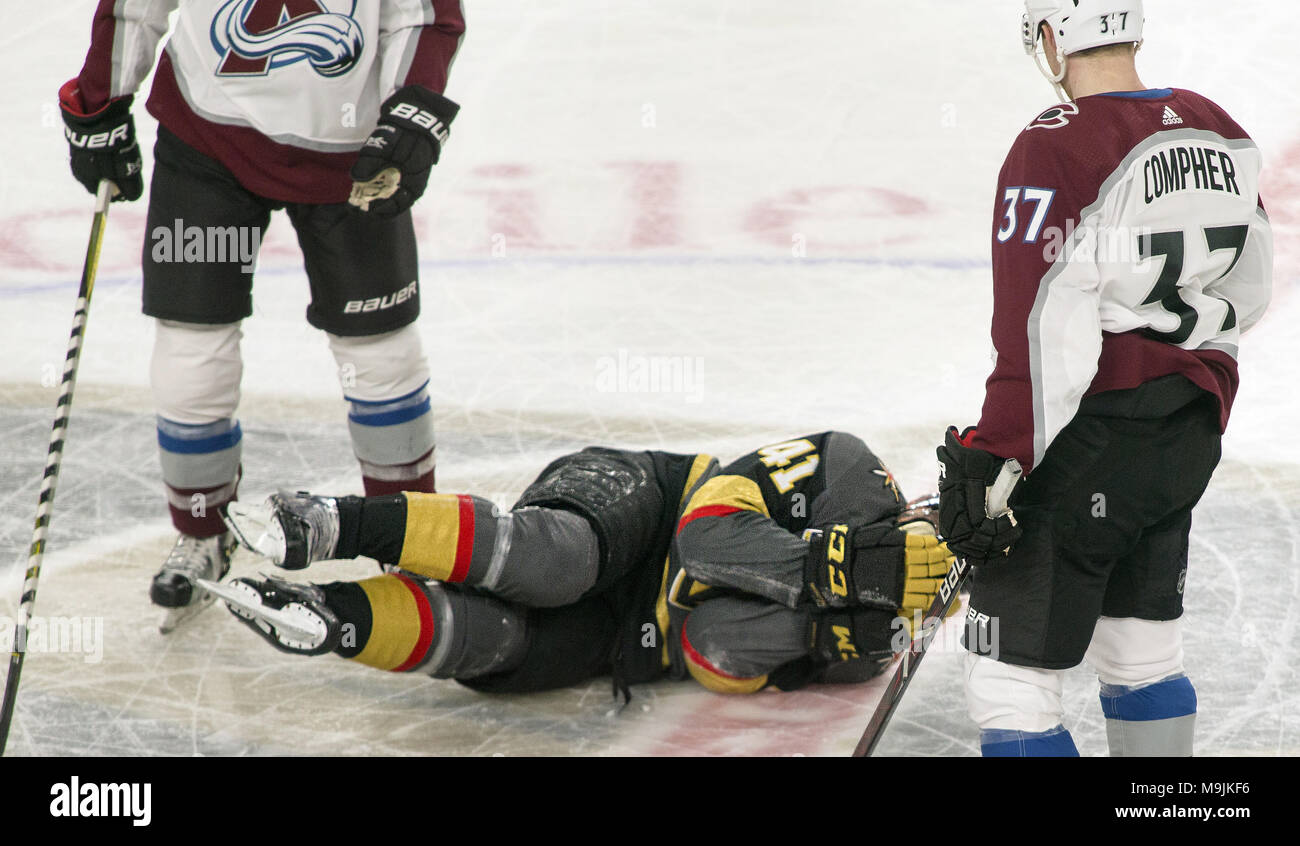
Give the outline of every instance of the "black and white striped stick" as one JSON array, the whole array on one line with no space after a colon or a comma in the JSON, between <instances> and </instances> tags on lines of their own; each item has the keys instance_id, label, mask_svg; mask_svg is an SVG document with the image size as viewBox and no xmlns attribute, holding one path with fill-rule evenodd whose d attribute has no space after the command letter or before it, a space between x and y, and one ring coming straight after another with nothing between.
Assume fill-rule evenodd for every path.
<instances>
[{"instance_id":1,"label":"black and white striped stick","mask_svg":"<svg viewBox=\"0 0 1300 846\"><path fill-rule=\"evenodd\" d=\"M13 648L0 711L0 756L5 751L14 710L18 686L26 650L27 626L32 614L64 445L66 432L81 354L84 334L110 201L117 188L110 181L101 181L96 196L95 210L76 305L41 487L33 535L14 634Z\"/></svg>"}]
</instances>

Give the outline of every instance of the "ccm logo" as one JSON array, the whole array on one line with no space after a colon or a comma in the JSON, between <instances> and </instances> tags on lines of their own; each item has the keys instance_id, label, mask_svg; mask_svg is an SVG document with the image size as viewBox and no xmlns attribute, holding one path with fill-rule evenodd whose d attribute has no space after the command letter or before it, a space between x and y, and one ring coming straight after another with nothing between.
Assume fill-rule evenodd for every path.
<instances>
[{"instance_id":1,"label":"ccm logo","mask_svg":"<svg viewBox=\"0 0 1300 846\"><path fill-rule=\"evenodd\" d=\"M438 117L409 103L398 103L390 112L391 116L408 120L417 125L430 131L441 143L445 143L449 135L448 129Z\"/></svg>"},{"instance_id":2,"label":"ccm logo","mask_svg":"<svg viewBox=\"0 0 1300 846\"><path fill-rule=\"evenodd\" d=\"M418 282L414 281L406 287L396 292L380 297L371 298L366 300L353 300L346 303L343 312L349 314L370 312L378 310L384 310L405 302L416 295Z\"/></svg>"},{"instance_id":3,"label":"ccm logo","mask_svg":"<svg viewBox=\"0 0 1300 846\"><path fill-rule=\"evenodd\" d=\"M73 146L85 149L100 149L112 146L116 143L128 141L128 128L125 123L108 132L102 132L89 135L81 135L74 132L69 128L65 127L65 135Z\"/></svg>"}]
</instances>

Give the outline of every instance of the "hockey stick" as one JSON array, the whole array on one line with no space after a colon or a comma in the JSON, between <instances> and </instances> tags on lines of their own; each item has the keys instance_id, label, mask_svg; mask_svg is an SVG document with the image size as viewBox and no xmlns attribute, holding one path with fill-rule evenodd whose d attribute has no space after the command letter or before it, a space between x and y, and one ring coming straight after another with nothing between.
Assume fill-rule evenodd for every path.
<instances>
[{"instance_id":1,"label":"hockey stick","mask_svg":"<svg viewBox=\"0 0 1300 846\"><path fill-rule=\"evenodd\" d=\"M921 662L931 642L941 626L949 608L959 593L959 589L969 572L966 559L957 558L940 586L940 590L927 612L921 624L920 631L911 641L908 650L902 654L901 660L853 753L852 757L870 757L883 734L885 728L901 700L902 696Z\"/></svg>"},{"instance_id":2,"label":"hockey stick","mask_svg":"<svg viewBox=\"0 0 1300 846\"><path fill-rule=\"evenodd\" d=\"M920 632L913 637L858 743L851 757L870 757L882 736L887 725L918 668L929 646L941 627L947 613L970 572L966 559L955 558L920 626ZM1010 511L1007 501L1013 488L1022 475L1022 469L1018 461L1011 459L1006 462L1001 473L986 493L986 513L996 517Z\"/></svg>"},{"instance_id":3,"label":"hockey stick","mask_svg":"<svg viewBox=\"0 0 1300 846\"><path fill-rule=\"evenodd\" d=\"M14 634L13 648L0 711L0 756L5 751L14 710L17 690L26 651L27 627L34 604L49 523L81 353L83 336L87 319L111 197L118 191L110 181L100 181L96 197L95 211L80 284L58 400L50 438L27 567Z\"/></svg>"}]
</instances>

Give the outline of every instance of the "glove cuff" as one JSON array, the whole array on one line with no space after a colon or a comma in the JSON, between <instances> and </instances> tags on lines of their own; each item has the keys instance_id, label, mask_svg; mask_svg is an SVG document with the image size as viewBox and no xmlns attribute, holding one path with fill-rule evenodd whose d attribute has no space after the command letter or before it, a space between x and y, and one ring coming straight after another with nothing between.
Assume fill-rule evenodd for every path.
<instances>
[{"instance_id":1,"label":"glove cuff","mask_svg":"<svg viewBox=\"0 0 1300 846\"><path fill-rule=\"evenodd\" d=\"M72 128L80 130L92 129L108 124L115 124L130 119L130 112L134 99L134 95L127 95L111 100L96 110L88 110L85 106L81 94L78 80L74 78L63 85L59 92L59 105L65 123Z\"/></svg>"},{"instance_id":2,"label":"glove cuff","mask_svg":"<svg viewBox=\"0 0 1300 846\"><path fill-rule=\"evenodd\" d=\"M862 659L885 661L893 657L893 633L898 630L894 624L894 612L871 609L858 609L850 611L836 611L813 615L813 659L825 665Z\"/></svg>"},{"instance_id":3,"label":"glove cuff","mask_svg":"<svg viewBox=\"0 0 1300 846\"><path fill-rule=\"evenodd\" d=\"M853 592L851 582L851 550L849 544L849 527L844 524L836 524L813 531L809 539L809 547L804 566L804 588L800 599L821 608L840 608L850 605Z\"/></svg>"},{"instance_id":4,"label":"glove cuff","mask_svg":"<svg viewBox=\"0 0 1300 846\"><path fill-rule=\"evenodd\" d=\"M945 477L956 471L956 475L961 478L982 480L986 485L991 484L1000 471L1005 460L979 448L969 446L964 442L975 430L969 429L960 435L954 427L949 427L946 434L944 449L956 467L948 466L950 462L945 462Z\"/></svg>"},{"instance_id":5,"label":"glove cuff","mask_svg":"<svg viewBox=\"0 0 1300 846\"><path fill-rule=\"evenodd\" d=\"M856 605L893 612L900 607L904 593L906 534L894 526L881 524L862 527L855 532L853 539L853 577Z\"/></svg>"}]
</instances>

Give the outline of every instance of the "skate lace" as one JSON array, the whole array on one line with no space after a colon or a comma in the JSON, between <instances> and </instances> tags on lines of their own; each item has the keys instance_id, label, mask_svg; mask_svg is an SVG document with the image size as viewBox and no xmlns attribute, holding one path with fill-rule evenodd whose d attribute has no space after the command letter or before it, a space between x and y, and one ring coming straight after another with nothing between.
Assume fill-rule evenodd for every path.
<instances>
[{"instance_id":1,"label":"skate lace","mask_svg":"<svg viewBox=\"0 0 1300 846\"><path fill-rule=\"evenodd\" d=\"M208 577L215 572L214 561L220 555L218 538L201 538L182 536L171 551L162 568L164 572L179 573L191 578Z\"/></svg>"},{"instance_id":2,"label":"skate lace","mask_svg":"<svg viewBox=\"0 0 1300 846\"><path fill-rule=\"evenodd\" d=\"M318 524L313 528L313 559L320 560L333 557L338 537L338 522L332 515L322 514Z\"/></svg>"},{"instance_id":3,"label":"skate lace","mask_svg":"<svg viewBox=\"0 0 1300 846\"><path fill-rule=\"evenodd\" d=\"M338 542L339 524L336 508L332 501L319 497L306 497L305 508L297 509L299 518L306 522L308 529L309 560L316 561L331 558Z\"/></svg>"}]
</instances>

